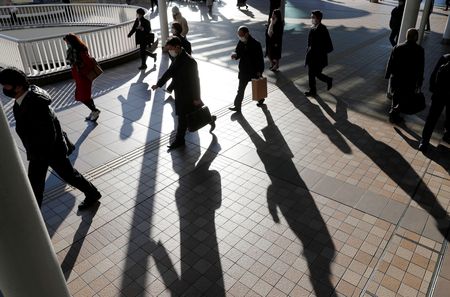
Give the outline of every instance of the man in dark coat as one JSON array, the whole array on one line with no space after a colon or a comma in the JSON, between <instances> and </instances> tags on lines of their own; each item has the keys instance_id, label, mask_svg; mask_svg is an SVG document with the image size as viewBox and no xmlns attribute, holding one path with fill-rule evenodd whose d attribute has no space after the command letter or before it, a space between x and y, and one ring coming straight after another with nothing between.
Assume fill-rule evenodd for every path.
<instances>
[{"instance_id":1,"label":"man in dark coat","mask_svg":"<svg viewBox=\"0 0 450 297\"><path fill-rule=\"evenodd\" d=\"M151 31L151 27L150 22L144 17L145 13L144 9L140 8L136 10L137 17L130 32L128 34L128 39L136 32L135 38L136 44L140 46L141 65L138 69L142 70L147 68L146 61L147 55L152 57L156 63L157 53L152 53L147 50L146 49L150 42L149 38Z\"/></svg>"},{"instance_id":2,"label":"man in dark coat","mask_svg":"<svg viewBox=\"0 0 450 297\"><path fill-rule=\"evenodd\" d=\"M13 68L6 68L0 72L0 82L3 86L3 93L7 96L15 99L13 111L16 122L16 131L23 143L29 161L28 172L28 176L39 207L42 204L45 185L46 174L49 166L65 181L85 194L85 199L78 207L81 211L97 203L101 196L97 189L78 172L72 165L67 156L67 147L60 124L54 112L50 107L51 99L48 93L39 87L32 85L30 86L25 74L20 70Z\"/></svg>"},{"instance_id":3,"label":"man in dark coat","mask_svg":"<svg viewBox=\"0 0 450 297\"><path fill-rule=\"evenodd\" d=\"M431 99L432 101L422 134L422 138L418 148L425 153L428 147L430 139L437 122L444 108L446 109L446 114L443 141L450 143L450 66L450 54L444 54L438 61L430 77L430 83L429 81L430 90L433 94Z\"/></svg>"},{"instance_id":4,"label":"man in dark coat","mask_svg":"<svg viewBox=\"0 0 450 297\"><path fill-rule=\"evenodd\" d=\"M322 11L316 10L311 12L311 17L312 25L308 37L308 47L305 60L305 65L308 66L309 87L309 91L305 92L305 96L314 96L317 94L315 77L327 83L327 90L330 90L332 86L332 78L322 73L323 69L328 65L328 61L327 54L333 50L332 42L326 26L321 23L323 16Z\"/></svg>"},{"instance_id":5,"label":"man in dark coat","mask_svg":"<svg viewBox=\"0 0 450 297\"><path fill-rule=\"evenodd\" d=\"M239 84L237 94L234 101L234 107L230 107L229 110L240 112L245 90L248 83L253 79L261 77L264 70L264 60L262 48L260 43L250 35L248 27L243 26L239 27L237 32L239 40L234 53L230 56L233 60L239 60L239 72L238 76L239 80ZM264 99L258 101L257 106L263 106Z\"/></svg>"},{"instance_id":6,"label":"man in dark coat","mask_svg":"<svg viewBox=\"0 0 450 297\"><path fill-rule=\"evenodd\" d=\"M178 118L178 125L175 140L167 147L170 149L174 149L185 145L185 135L187 128L187 124L186 115L198 109L202 104L200 90L200 83L198 73L198 69L196 61L183 49L180 39L174 36L169 38L165 46L169 54L174 60L166 71L158 81L157 84L152 86L153 91L161 87L170 79L172 79L171 87L173 87L175 94L175 111ZM214 126L215 117L214 116L211 125Z\"/></svg>"},{"instance_id":7,"label":"man in dark coat","mask_svg":"<svg viewBox=\"0 0 450 297\"><path fill-rule=\"evenodd\" d=\"M403 14L405 6L405 0L399 0L398 6L395 7L391 12L391 16L390 20L389 25L391 29L391 33L389 37L390 43L391 41L392 46L395 46L397 43L398 37L400 30Z\"/></svg>"},{"instance_id":8,"label":"man in dark coat","mask_svg":"<svg viewBox=\"0 0 450 297\"><path fill-rule=\"evenodd\" d=\"M418 30L411 28L407 30L407 40L403 43L393 47L387 66L385 78L390 80L393 97L391 109L389 113L389 120L393 123L397 123L401 122L399 101L400 95L398 94L412 94L417 90L421 88L423 81L425 57L424 56L424 50L421 46L417 44L418 36Z\"/></svg>"}]
</instances>

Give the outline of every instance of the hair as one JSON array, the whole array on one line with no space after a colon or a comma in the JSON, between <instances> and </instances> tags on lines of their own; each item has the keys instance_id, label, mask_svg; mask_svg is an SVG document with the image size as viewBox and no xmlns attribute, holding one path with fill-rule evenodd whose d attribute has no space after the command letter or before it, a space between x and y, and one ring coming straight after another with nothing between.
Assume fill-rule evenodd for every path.
<instances>
[{"instance_id":1,"label":"hair","mask_svg":"<svg viewBox=\"0 0 450 297\"><path fill-rule=\"evenodd\" d=\"M86 45L78 36L73 33L69 33L63 37L63 40L67 41L71 46L77 49L82 49L87 50L87 46Z\"/></svg>"},{"instance_id":2,"label":"hair","mask_svg":"<svg viewBox=\"0 0 450 297\"><path fill-rule=\"evenodd\" d=\"M180 38L176 37L177 36L172 36L167 39L166 46L168 45L171 46L180 46L180 47L182 46Z\"/></svg>"},{"instance_id":3,"label":"hair","mask_svg":"<svg viewBox=\"0 0 450 297\"><path fill-rule=\"evenodd\" d=\"M250 32L249 31L248 27L244 26L240 26L238 29L238 33L239 31L243 33L245 34Z\"/></svg>"},{"instance_id":4,"label":"hair","mask_svg":"<svg viewBox=\"0 0 450 297\"><path fill-rule=\"evenodd\" d=\"M144 14L145 16L145 10L142 8L138 8L136 11L136 13L143 16Z\"/></svg>"},{"instance_id":5,"label":"hair","mask_svg":"<svg viewBox=\"0 0 450 297\"><path fill-rule=\"evenodd\" d=\"M272 14L276 16L276 17L279 22L283 22L281 11L280 9L275 9Z\"/></svg>"},{"instance_id":6,"label":"hair","mask_svg":"<svg viewBox=\"0 0 450 297\"><path fill-rule=\"evenodd\" d=\"M317 19L322 20L323 16L323 13L319 10L314 10L310 13L313 15L317 18Z\"/></svg>"},{"instance_id":7,"label":"hair","mask_svg":"<svg viewBox=\"0 0 450 297\"><path fill-rule=\"evenodd\" d=\"M410 28L407 30L406 37L407 41L410 41L417 42L418 38L418 30L414 28Z\"/></svg>"},{"instance_id":8,"label":"hair","mask_svg":"<svg viewBox=\"0 0 450 297\"><path fill-rule=\"evenodd\" d=\"M179 35L182 31L182 27L180 23L176 22L172 23L172 28L174 28L177 32Z\"/></svg>"},{"instance_id":9,"label":"hair","mask_svg":"<svg viewBox=\"0 0 450 297\"><path fill-rule=\"evenodd\" d=\"M5 85L21 86L25 88L29 88L29 82L24 72L14 67L10 67L3 69L0 73L0 84Z\"/></svg>"}]
</instances>

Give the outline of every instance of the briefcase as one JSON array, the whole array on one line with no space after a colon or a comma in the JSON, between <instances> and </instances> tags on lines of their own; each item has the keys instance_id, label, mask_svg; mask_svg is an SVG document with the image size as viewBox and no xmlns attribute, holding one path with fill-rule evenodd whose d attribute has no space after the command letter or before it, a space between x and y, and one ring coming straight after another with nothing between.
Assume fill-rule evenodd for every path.
<instances>
[{"instance_id":1,"label":"briefcase","mask_svg":"<svg viewBox=\"0 0 450 297\"><path fill-rule=\"evenodd\" d=\"M202 107L191 113L187 114L186 118L188 131L192 132L196 131L205 126L211 123L212 119L210 112L208 107L204 105Z\"/></svg>"},{"instance_id":2,"label":"briefcase","mask_svg":"<svg viewBox=\"0 0 450 297\"><path fill-rule=\"evenodd\" d=\"M103 70L98 63L95 58L91 57L93 58L91 58L94 64L94 66L92 70L86 74L86 76L90 81L94 81L95 79L103 73Z\"/></svg>"},{"instance_id":3,"label":"briefcase","mask_svg":"<svg viewBox=\"0 0 450 297\"><path fill-rule=\"evenodd\" d=\"M267 96L267 79L266 77L262 77L257 79L252 79L252 100L254 100L258 101L266 98Z\"/></svg>"}]
</instances>

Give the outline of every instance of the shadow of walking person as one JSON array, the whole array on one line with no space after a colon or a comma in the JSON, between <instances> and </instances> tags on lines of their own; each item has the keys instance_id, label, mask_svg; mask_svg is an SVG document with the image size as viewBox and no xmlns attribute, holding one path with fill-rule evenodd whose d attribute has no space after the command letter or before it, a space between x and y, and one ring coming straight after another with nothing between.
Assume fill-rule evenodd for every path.
<instances>
[{"instance_id":1,"label":"shadow of walking person","mask_svg":"<svg viewBox=\"0 0 450 297\"><path fill-rule=\"evenodd\" d=\"M424 182L422 178L399 152L387 144L372 137L369 132L357 125L349 121L347 117L341 117L331 111L329 115L336 120L335 126L337 130L362 152L368 157L412 199L424 210L430 214L434 219L438 230L444 238L448 240L448 230L450 218L447 212L437 199L437 198ZM345 109L341 106L347 105L341 99L336 98L340 110ZM321 106L328 105L318 96L317 100ZM409 210L407 206L405 213ZM420 233L424 230L417 230ZM331 110L329 108L325 111Z\"/></svg>"},{"instance_id":2,"label":"shadow of walking person","mask_svg":"<svg viewBox=\"0 0 450 297\"><path fill-rule=\"evenodd\" d=\"M269 212L276 223L280 222L278 211L280 211L290 228L302 243L303 247L303 254L307 262L311 282L315 295L319 297L337 296L331 281L331 262L335 254L335 247L326 225L314 200L298 172L292 159L293 155L277 126L274 122L268 109L264 105L263 110L267 120L267 126L262 130L265 140L256 132L241 114L234 114L233 119L237 121L249 136L256 148L258 154L272 183L267 190L267 199ZM269 147L277 144L277 151L284 153L276 157L270 154ZM283 164L282 171L274 168L274 162ZM289 193L288 195L280 195L283 191Z\"/></svg>"},{"instance_id":3,"label":"shadow of walking person","mask_svg":"<svg viewBox=\"0 0 450 297\"><path fill-rule=\"evenodd\" d=\"M82 219L79 226L74 235L73 241L61 264L61 268L63 272L65 279L68 280L75 264L86 237L88 233L94 218L100 206L100 202L97 202L95 206L86 211L80 212L78 213L81 215Z\"/></svg>"},{"instance_id":4,"label":"shadow of walking person","mask_svg":"<svg viewBox=\"0 0 450 297\"><path fill-rule=\"evenodd\" d=\"M175 193L176 203L179 212L180 230L180 258L181 274L178 274L167 252L159 242L157 266L163 276L164 283L173 296L209 296L220 297L225 295L223 275L216 233L215 216L215 211L220 208L222 199L221 178L219 171L209 169L220 148L217 142L217 138L213 133L213 138L207 150L200 160L195 164L200 153L200 146L193 147L198 151L193 152L186 150L172 152L173 167L179 176L179 185Z\"/></svg>"}]
</instances>

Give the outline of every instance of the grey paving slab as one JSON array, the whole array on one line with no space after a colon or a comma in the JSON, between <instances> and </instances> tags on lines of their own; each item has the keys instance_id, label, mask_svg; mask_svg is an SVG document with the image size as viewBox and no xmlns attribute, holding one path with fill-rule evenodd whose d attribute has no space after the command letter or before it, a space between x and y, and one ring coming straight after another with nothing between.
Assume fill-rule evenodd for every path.
<instances>
[{"instance_id":1,"label":"grey paving slab","mask_svg":"<svg viewBox=\"0 0 450 297\"><path fill-rule=\"evenodd\" d=\"M324 196L329 197L333 197L334 194L342 187L344 183L340 181L333 178L327 176L323 176L320 181L319 181L313 186L311 190Z\"/></svg>"},{"instance_id":2,"label":"grey paving slab","mask_svg":"<svg viewBox=\"0 0 450 297\"><path fill-rule=\"evenodd\" d=\"M405 210L407 206L407 205L400 203L396 201L390 200L385 207L381 213L379 217L383 219L394 224L398 224L399 221Z\"/></svg>"},{"instance_id":3,"label":"grey paving slab","mask_svg":"<svg viewBox=\"0 0 450 297\"><path fill-rule=\"evenodd\" d=\"M381 216L380 215L387 205L389 201L388 199L378 194L368 191L361 198L358 202L355 207L356 208L362 211L377 217Z\"/></svg>"},{"instance_id":4,"label":"grey paving slab","mask_svg":"<svg viewBox=\"0 0 450 297\"><path fill-rule=\"evenodd\" d=\"M351 207L355 207L358 203L362 196L365 194L366 190L358 188L356 186L345 183L343 183L341 187L332 195L332 198L339 202L349 206Z\"/></svg>"},{"instance_id":5,"label":"grey paving slab","mask_svg":"<svg viewBox=\"0 0 450 297\"><path fill-rule=\"evenodd\" d=\"M401 219L399 225L407 229L415 232L421 235L427 222L429 216L426 211L417 208L412 206L409 206L405 213L404 217Z\"/></svg>"}]
</instances>

